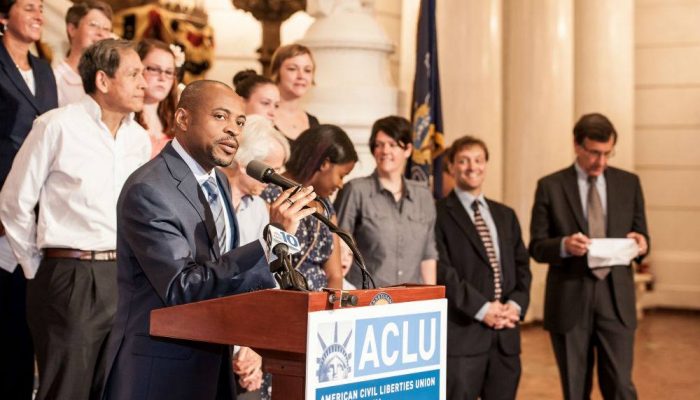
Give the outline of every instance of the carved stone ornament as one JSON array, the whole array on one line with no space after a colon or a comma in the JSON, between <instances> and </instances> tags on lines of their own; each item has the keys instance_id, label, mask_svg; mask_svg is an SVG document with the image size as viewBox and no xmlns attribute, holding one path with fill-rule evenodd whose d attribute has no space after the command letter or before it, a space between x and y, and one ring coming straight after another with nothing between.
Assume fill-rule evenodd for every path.
<instances>
[{"instance_id":1,"label":"carved stone ornament","mask_svg":"<svg viewBox=\"0 0 700 400\"><path fill-rule=\"evenodd\" d=\"M280 46L280 27L282 22L298 11L306 9L306 0L232 0L234 7L241 10L249 12L262 24L262 44L258 51L260 55L259 60L263 67L263 73L269 76L269 68L274 51Z\"/></svg>"}]
</instances>

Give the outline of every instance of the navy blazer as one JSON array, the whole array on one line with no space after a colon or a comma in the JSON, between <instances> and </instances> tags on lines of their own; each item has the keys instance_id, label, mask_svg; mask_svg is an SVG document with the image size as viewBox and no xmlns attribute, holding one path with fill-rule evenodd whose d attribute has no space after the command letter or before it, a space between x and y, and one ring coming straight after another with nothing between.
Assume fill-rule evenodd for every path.
<instances>
[{"instance_id":1,"label":"navy blazer","mask_svg":"<svg viewBox=\"0 0 700 400\"><path fill-rule=\"evenodd\" d=\"M592 301L591 286L595 281L587 264L587 256L561 258L561 238L579 232L588 235L588 228L581 204L576 171L574 165L539 179L532 211L529 252L536 261L549 264L545 293L544 328L553 332L566 334L583 316L584 305ZM637 232L645 236L649 242L644 206L644 200L639 179L635 174L609 166L604 172L607 195L607 238L624 238L631 231ZM623 324L632 329L636 327L635 293L633 271L629 265L612 267L610 276L613 288L613 297L618 314Z\"/></svg>"},{"instance_id":2,"label":"navy blazer","mask_svg":"<svg viewBox=\"0 0 700 400\"><path fill-rule=\"evenodd\" d=\"M160 154L132 174L123 187L117 206L117 259L119 298L115 319L106 350L106 378L104 397L108 399L129 399L210 400L235 398L230 353L227 346L153 337L149 335L150 312L154 309L255 290L274 287L274 282L265 258L263 249L258 241L222 254L219 250L214 220L204 193L188 166L169 143ZM217 170L217 175L227 199L231 198L226 176Z\"/></svg>"},{"instance_id":3,"label":"navy blazer","mask_svg":"<svg viewBox=\"0 0 700 400\"><path fill-rule=\"evenodd\" d=\"M29 54L28 58L34 75L36 90L36 95L32 94L1 40L0 41L0 121L3 121L0 125L0 188L3 186L17 152L28 134L36 117L58 106L56 82L51 67L47 62Z\"/></svg>"},{"instance_id":4,"label":"navy blazer","mask_svg":"<svg viewBox=\"0 0 700 400\"><path fill-rule=\"evenodd\" d=\"M448 302L448 319L447 350L449 356L470 356L487 352L493 344L493 330L474 318L482 306L494 298L494 286L493 271L488 258L486 250L474 224L453 190L447 197L437 202L436 239L439 255L437 271L437 284L445 285ZM521 319L525 314L529 304L529 293L532 276L529 265L529 257L522 239L520 226L514 210L500 203L486 199L498 233L502 282L502 302L515 301L521 308ZM514 328L497 331L499 348L504 354L515 355L520 353L519 325Z\"/></svg>"}]
</instances>

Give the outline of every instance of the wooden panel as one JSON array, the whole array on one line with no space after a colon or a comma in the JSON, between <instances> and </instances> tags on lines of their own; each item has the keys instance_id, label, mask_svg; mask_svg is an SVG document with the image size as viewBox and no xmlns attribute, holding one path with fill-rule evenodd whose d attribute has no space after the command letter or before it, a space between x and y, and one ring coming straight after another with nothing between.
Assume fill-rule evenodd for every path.
<instances>
[{"instance_id":1,"label":"wooden panel","mask_svg":"<svg viewBox=\"0 0 700 400\"><path fill-rule=\"evenodd\" d=\"M695 251L698 247L698 238L700 238L700 210L690 210L657 208L647 207L647 215L651 239L651 248L653 253L655 249L666 251Z\"/></svg>"},{"instance_id":2,"label":"wooden panel","mask_svg":"<svg viewBox=\"0 0 700 400\"><path fill-rule=\"evenodd\" d=\"M637 47L652 45L667 44L700 43L700 29L698 29L698 21L700 21L700 1L671 4L665 3L657 5L636 8L635 25L635 34Z\"/></svg>"},{"instance_id":3,"label":"wooden panel","mask_svg":"<svg viewBox=\"0 0 700 400\"><path fill-rule=\"evenodd\" d=\"M235 344L264 349L269 349L295 353L304 353L306 348L306 336L309 296L303 293L277 290L265 290L154 310L151 314L150 335L223 344Z\"/></svg>"},{"instance_id":4,"label":"wooden panel","mask_svg":"<svg viewBox=\"0 0 700 400\"><path fill-rule=\"evenodd\" d=\"M646 201L647 207L661 206L666 207L697 208L700 212L700 168L693 170L652 170L642 169L637 171L641 178Z\"/></svg>"},{"instance_id":5,"label":"wooden panel","mask_svg":"<svg viewBox=\"0 0 700 400\"><path fill-rule=\"evenodd\" d=\"M635 107L635 112L636 126L640 127L651 126L663 127L668 126L676 126L690 128L700 127L700 114L698 106L700 103L700 86L689 88L654 88L647 89L637 88L636 92Z\"/></svg>"},{"instance_id":6,"label":"wooden panel","mask_svg":"<svg viewBox=\"0 0 700 400\"><path fill-rule=\"evenodd\" d=\"M654 281L660 285L687 285L696 286L700 291L700 252L695 251L683 252L676 252L662 251L654 252L653 248L648 261L650 263L651 271L654 276Z\"/></svg>"},{"instance_id":7,"label":"wooden panel","mask_svg":"<svg viewBox=\"0 0 700 400\"><path fill-rule=\"evenodd\" d=\"M700 157L697 150L700 146L700 127L696 129L637 129L635 137L635 162L637 167L654 166L660 165L669 167L694 166L700 166Z\"/></svg>"},{"instance_id":8,"label":"wooden panel","mask_svg":"<svg viewBox=\"0 0 700 400\"><path fill-rule=\"evenodd\" d=\"M236 344L261 349L293 353L306 353L306 332L309 312L336 309L340 303L332 304L328 302L330 292L300 292L281 290L264 290L154 310L151 314L150 335L223 344ZM343 291L358 296L358 307L369 306L374 297L380 293L388 293L394 303L444 298L445 290L444 286L407 285L367 290Z\"/></svg>"},{"instance_id":9,"label":"wooden panel","mask_svg":"<svg viewBox=\"0 0 700 400\"><path fill-rule=\"evenodd\" d=\"M636 50L635 57L635 78L637 86L654 85L680 85L691 84L700 85L700 42L698 45L689 47L685 46L681 47L655 48L640 48Z\"/></svg>"}]
</instances>

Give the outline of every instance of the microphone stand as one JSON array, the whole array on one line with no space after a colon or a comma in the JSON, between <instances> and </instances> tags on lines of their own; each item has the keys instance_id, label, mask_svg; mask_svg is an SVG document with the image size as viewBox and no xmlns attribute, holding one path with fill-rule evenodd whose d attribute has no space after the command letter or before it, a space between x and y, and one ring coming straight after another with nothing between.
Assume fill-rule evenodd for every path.
<instances>
[{"instance_id":1,"label":"microphone stand","mask_svg":"<svg viewBox=\"0 0 700 400\"><path fill-rule=\"evenodd\" d=\"M362 289L370 289L369 285L370 281L373 289L377 287L371 275L366 268L364 260L351 235L337 226L325 216L318 212L314 212L312 215L327 226L331 232L337 234L348 246L352 250L354 263L357 264L361 271L362 275Z\"/></svg>"},{"instance_id":2,"label":"microphone stand","mask_svg":"<svg viewBox=\"0 0 700 400\"><path fill-rule=\"evenodd\" d=\"M334 224L327 218L319 212L314 212L313 216L326 225L332 233L337 234L348 246L352 250L354 263L360 268L362 275L362 289L369 289L369 283L371 282L373 288L377 287L366 267L364 260L357 247L354 240L350 234L342 230ZM246 173L250 176L262 182L275 184L283 189L292 187L296 187L295 193L303 186L289 179L277 174L273 169L261 162L255 160L250 162L246 168Z\"/></svg>"},{"instance_id":3,"label":"microphone stand","mask_svg":"<svg viewBox=\"0 0 700 400\"><path fill-rule=\"evenodd\" d=\"M271 264L273 271L276 280L280 286L280 288L286 290L309 291L309 289L305 277L299 272L292 267L291 256L288 252L288 246L279 244L273 249L273 253L279 258Z\"/></svg>"}]
</instances>

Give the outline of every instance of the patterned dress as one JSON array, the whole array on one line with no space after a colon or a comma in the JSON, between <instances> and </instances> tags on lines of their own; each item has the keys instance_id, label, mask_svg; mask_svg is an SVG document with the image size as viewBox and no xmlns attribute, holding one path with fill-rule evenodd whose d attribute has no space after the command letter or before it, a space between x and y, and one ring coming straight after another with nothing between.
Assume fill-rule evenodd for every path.
<instances>
[{"instance_id":1,"label":"patterned dress","mask_svg":"<svg viewBox=\"0 0 700 400\"><path fill-rule=\"evenodd\" d=\"M322 266L330 257L333 250L333 239L332 234L326 226L312 216L308 216L302 220L295 235L300 243L301 251L292 256L292 265L305 276L310 289L314 291L318 291L327 286L327 278ZM269 184L260 196L269 203L273 202L282 193L282 189L275 185ZM320 200L326 210L326 217L331 218L335 213L332 205L328 199L320 198Z\"/></svg>"},{"instance_id":2,"label":"patterned dress","mask_svg":"<svg viewBox=\"0 0 700 400\"><path fill-rule=\"evenodd\" d=\"M305 276L310 290L318 291L327 286L327 278L322 266L330 257L333 250L333 238L330 229L312 216L308 216L301 221L295 235L300 243L301 251L292 256L292 265ZM260 196L269 203L273 202L283 191L279 186L269 184ZM262 400L270 400L272 388L271 374L265 374L260 393ZM336 213L330 201L325 198L319 198L325 209L325 216L330 218ZM301 261L305 255L307 256Z\"/></svg>"}]
</instances>

